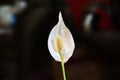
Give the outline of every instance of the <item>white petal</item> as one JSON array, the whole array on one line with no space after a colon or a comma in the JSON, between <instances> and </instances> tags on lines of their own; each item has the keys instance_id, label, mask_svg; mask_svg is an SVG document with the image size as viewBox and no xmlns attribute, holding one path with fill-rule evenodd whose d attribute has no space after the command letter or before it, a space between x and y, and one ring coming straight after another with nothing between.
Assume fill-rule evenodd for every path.
<instances>
[{"instance_id":1,"label":"white petal","mask_svg":"<svg viewBox=\"0 0 120 80\"><path fill-rule=\"evenodd\" d=\"M60 62L61 61L60 56L57 49L56 44L56 40L59 34L62 38L63 42L63 48L64 62L67 62L72 55L75 47L74 41L71 33L67 27L65 25L62 18L61 11L59 14L59 20L57 24L57 25L54 26L49 35L48 42L48 48L50 52L51 55L55 60Z\"/></svg>"}]
</instances>

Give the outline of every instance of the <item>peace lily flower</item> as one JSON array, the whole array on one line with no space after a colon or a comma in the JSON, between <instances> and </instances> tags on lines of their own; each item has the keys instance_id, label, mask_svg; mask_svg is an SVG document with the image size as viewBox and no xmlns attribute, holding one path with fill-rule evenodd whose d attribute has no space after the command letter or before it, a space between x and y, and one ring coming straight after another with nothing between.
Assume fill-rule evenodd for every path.
<instances>
[{"instance_id":1,"label":"peace lily flower","mask_svg":"<svg viewBox=\"0 0 120 80\"><path fill-rule=\"evenodd\" d=\"M65 25L62 18L61 11L59 14L59 20L57 24L57 25L54 26L49 35L48 42L48 48L52 57L57 61L61 62L59 51L61 50L62 52L63 57L64 55L64 63L67 62L72 55L75 47L74 41L71 33L67 27ZM59 44L59 38L61 42Z\"/></svg>"},{"instance_id":2,"label":"peace lily flower","mask_svg":"<svg viewBox=\"0 0 120 80\"><path fill-rule=\"evenodd\" d=\"M61 62L62 67L63 75L64 80L66 80L65 71L64 67L64 63L67 62L72 55L75 47L74 41L71 33L69 29L66 27L62 18L61 11L59 14L59 19L58 23L54 26L49 35L48 42L48 48L52 57L53 57L56 61Z\"/></svg>"}]
</instances>

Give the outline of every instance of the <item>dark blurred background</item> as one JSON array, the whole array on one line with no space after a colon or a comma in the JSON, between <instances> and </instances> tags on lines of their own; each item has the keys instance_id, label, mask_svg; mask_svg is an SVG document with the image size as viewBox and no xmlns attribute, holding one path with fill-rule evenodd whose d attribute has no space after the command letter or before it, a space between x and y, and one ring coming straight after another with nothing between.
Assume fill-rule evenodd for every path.
<instances>
[{"instance_id":1,"label":"dark blurred background","mask_svg":"<svg viewBox=\"0 0 120 80\"><path fill-rule=\"evenodd\" d=\"M49 33L53 26L57 23L58 19L58 14L61 10L63 17L64 21L66 25L72 33L75 41L76 47L73 55L69 61L65 65L67 77L67 80L120 80L119 73L120 75L120 34L119 30L120 22L120 0L0 0L0 80L62 80L61 65L57 62L52 59L48 50L47 45L47 41Z\"/></svg>"}]
</instances>

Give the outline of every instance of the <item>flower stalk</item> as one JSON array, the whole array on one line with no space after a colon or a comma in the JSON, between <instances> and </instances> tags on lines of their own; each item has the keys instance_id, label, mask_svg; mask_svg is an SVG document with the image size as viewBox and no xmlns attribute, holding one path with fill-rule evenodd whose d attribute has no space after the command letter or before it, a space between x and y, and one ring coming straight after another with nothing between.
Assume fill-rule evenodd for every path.
<instances>
[{"instance_id":1,"label":"flower stalk","mask_svg":"<svg viewBox=\"0 0 120 80\"><path fill-rule=\"evenodd\" d=\"M60 53L61 63L62 69L63 79L66 80L66 75L65 71L64 60L63 62L64 57L62 53Z\"/></svg>"}]
</instances>

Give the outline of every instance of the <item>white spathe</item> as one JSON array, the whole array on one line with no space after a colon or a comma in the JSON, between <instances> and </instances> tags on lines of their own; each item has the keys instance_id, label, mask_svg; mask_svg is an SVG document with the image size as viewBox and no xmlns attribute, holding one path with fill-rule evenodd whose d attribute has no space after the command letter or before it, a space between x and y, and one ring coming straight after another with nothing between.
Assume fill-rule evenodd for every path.
<instances>
[{"instance_id":1,"label":"white spathe","mask_svg":"<svg viewBox=\"0 0 120 80\"><path fill-rule=\"evenodd\" d=\"M59 14L59 19L58 23L54 26L49 35L48 40L48 48L52 57L57 61L61 62L60 56L56 45L56 40L58 36L61 36L62 37L63 47L63 51L62 51L64 59L64 63L67 62L72 55L74 51L75 45L72 34L71 33L69 29L65 26L62 16L61 11Z\"/></svg>"}]
</instances>

